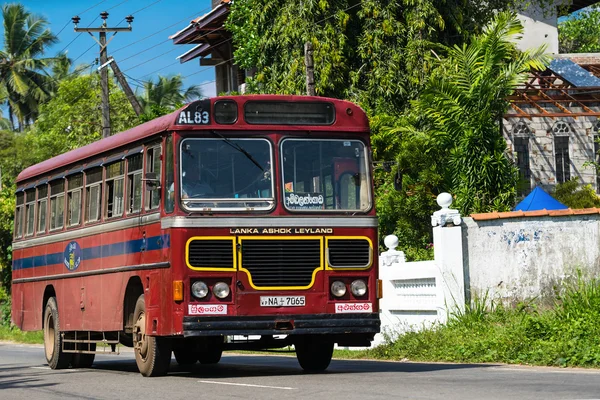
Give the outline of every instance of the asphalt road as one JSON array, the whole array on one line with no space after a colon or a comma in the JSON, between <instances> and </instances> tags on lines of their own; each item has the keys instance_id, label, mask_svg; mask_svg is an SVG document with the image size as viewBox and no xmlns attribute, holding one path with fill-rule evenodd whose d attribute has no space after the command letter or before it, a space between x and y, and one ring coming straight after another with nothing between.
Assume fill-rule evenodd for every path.
<instances>
[{"instance_id":1,"label":"asphalt road","mask_svg":"<svg viewBox=\"0 0 600 400\"><path fill-rule=\"evenodd\" d=\"M541 368L495 365L471 365L432 363L417 363L334 360L326 374L304 374L293 357L225 354L220 364L211 367L198 365L182 370L173 359L169 376L156 378L144 378L137 371L132 352L126 352L118 356L98 356L92 369L53 371L46 366L42 347L0 343L0 400L35 399L166 399L209 400L230 399L345 399L447 399L600 399L600 370Z\"/></svg>"}]
</instances>

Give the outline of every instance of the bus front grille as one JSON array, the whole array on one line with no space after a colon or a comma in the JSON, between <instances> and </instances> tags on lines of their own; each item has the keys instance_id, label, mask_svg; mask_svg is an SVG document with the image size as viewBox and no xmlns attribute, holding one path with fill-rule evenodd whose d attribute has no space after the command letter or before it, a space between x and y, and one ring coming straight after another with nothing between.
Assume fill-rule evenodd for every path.
<instances>
[{"instance_id":1,"label":"bus front grille","mask_svg":"<svg viewBox=\"0 0 600 400\"><path fill-rule=\"evenodd\" d=\"M328 262L331 267L363 268L369 266L371 262L371 248L369 242L365 239L329 239L327 242L327 248Z\"/></svg>"},{"instance_id":2,"label":"bus front grille","mask_svg":"<svg viewBox=\"0 0 600 400\"><path fill-rule=\"evenodd\" d=\"M235 268L233 258L235 247L232 239L216 239L194 238L188 243L188 262L191 267L196 268Z\"/></svg>"},{"instance_id":3,"label":"bus front grille","mask_svg":"<svg viewBox=\"0 0 600 400\"><path fill-rule=\"evenodd\" d=\"M254 286L261 288L292 287L311 287L314 270L321 268L321 241L317 239L288 239L284 240L278 239L244 239L241 243L241 267L249 271Z\"/></svg>"}]
</instances>

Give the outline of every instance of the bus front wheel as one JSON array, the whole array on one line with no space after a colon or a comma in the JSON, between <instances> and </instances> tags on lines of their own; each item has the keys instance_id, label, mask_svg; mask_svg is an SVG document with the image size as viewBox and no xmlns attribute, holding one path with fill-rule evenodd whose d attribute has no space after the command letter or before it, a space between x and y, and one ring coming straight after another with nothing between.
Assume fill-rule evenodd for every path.
<instances>
[{"instance_id":1,"label":"bus front wheel","mask_svg":"<svg viewBox=\"0 0 600 400\"><path fill-rule=\"evenodd\" d=\"M330 363L332 358L334 345L333 340L325 336L313 335L299 336L294 342L297 359L301 367L308 372L320 372L326 370Z\"/></svg>"},{"instance_id":2,"label":"bus front wheel","mask_svg":"<svg viewBox=\"0 0 600 400\"><path fill-rule=\"evenodd\" d=\"M57 304L55 297L50 297L47 301L44 313L44 322L43 327L44 341L45 357L51 369L63 369L68 368L72 358L72 354L63 352L63 339L60 333L60 329L59 316Z\"/></svg>"},{"instance_id":3,"label":"bus front wheel","mask_svg":"<svg viewBox=\"0 0 600 400\"><path fill-rule=\"evenodd\" d=\"M167 373L170 365L171 357L171 340L167 338L155 336L150 336L146 334L146 320L144 295L142 294L137 300L134 313L134 318L133 341L136 363L141 374L146 377L153 376L161 376Z\"/></svg>"}]
</instances>

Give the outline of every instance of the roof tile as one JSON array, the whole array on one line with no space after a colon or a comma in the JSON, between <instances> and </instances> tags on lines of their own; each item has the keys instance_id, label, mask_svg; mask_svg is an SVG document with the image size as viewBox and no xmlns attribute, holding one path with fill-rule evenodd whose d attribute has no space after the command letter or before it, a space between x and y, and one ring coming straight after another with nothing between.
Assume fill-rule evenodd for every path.
<instances>
[{"instance_id":1,"label":"roof tile","mask_svg":"<svg viewBox=\"0 0 600 400\"><path fill-rule=\"evenodd\" d=\"M471 217L475 220L488 220L499 219L500 217L498 212L492 212L490 213L481 213L471 214Z\"/></svg>"}]
</instances>

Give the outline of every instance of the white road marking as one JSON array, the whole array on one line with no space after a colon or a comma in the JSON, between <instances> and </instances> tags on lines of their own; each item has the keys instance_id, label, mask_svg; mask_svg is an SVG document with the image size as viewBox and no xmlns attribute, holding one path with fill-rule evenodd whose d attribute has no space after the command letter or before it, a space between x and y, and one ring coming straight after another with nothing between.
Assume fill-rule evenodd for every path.
<instances>
[{"instance_id":1,"label":"white road marking","mask_svg":"<svg viewBox=\"0 0 600 400\"><path fill-rule=\"evenodd\" d=\"M32 369L39 369L46 370L50 370L52 369L48 366L42 366L38 367L29 367ZM79 370L77 369L62 369L64 370L60 370L60 372L79 372Z\"/></svg>"},{"instance_id":2,"label":"white road marking","mask_svg":"<svg viewBox=\"0 0 600 400\"><path fill-rule=\"evenodd\" d=\"M290 390L295 390L298 388L287 387L267 386L265 385L247 384L229 382L213 381L208 381L202 380L197 382L200 382L198 383L217 384L223 385L242 386L246 387L265 388L271 389Z\"/></svg>"}]
</instances>

